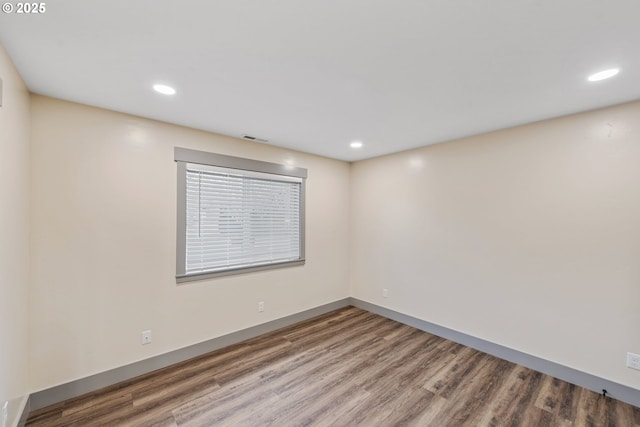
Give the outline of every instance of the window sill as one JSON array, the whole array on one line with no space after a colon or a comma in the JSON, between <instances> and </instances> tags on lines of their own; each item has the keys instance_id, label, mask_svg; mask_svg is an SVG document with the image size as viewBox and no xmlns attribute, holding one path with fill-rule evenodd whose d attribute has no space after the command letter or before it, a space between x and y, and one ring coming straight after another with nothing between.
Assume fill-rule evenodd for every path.
<instances>
[{"instance_id":1,"label":"window sill","mask_svg":"<svg viewBox=\"0 0 640 427\"><path fill-rule=\"evenodd\" d=\"M305 264L305 259L299 260L261 265L249 267L241 267L212 272L207 272L176 276L176 283L182 283L201 280L248 273L267 270L291 267L303 265Z\"/></svg>"}]
</instances>

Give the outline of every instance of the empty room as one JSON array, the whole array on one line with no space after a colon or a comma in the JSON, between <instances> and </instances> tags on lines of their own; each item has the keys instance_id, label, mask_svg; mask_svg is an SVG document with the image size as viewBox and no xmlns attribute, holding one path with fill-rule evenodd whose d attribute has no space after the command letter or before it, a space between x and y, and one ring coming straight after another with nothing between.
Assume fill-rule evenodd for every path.
<instances>
[{"instance_id":1,"label":"empty room","mask_svg":"<svg viewBox=\"0 0 640 427\"><path fill-rule=\"evenodd\" d=\"M198 1L139 0L22 2L5 0L0 19L0 426L640 426L640 3L636 0L496 1L232 0Z\"/></svg>"}]
</instances>

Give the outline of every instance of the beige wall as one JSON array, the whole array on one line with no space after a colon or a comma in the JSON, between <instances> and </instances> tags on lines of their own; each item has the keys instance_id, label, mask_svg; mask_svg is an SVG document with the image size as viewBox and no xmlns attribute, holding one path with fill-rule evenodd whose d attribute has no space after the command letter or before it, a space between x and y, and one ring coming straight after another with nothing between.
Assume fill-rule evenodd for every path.
<instances>
[{"instance_id":1,"label":"beige wall","mask_svg":"<svg viewBox=\"0 0 640 427\"><path fill-rule=\"evenodd\" d=\"M626 351L640 353L640 191L640 102L543 122L355 163L352 168L351 201L351 292L354 297L552 361L640 389L640 372L625 367ZM382 288L389 288L389 298L382 298Z\"/></svg>"},{"instance_id":2,"label":"beige wall","mask_svg":"<svg viewBox=\"0 0 640 427\"><path fill-rule=\"evenodd\" d=\"M29 95L25 86L1 44L0 47L0 79L2 79L2 107L0 107L0 306L0 425L2 425L2 409L9 400L9 422L15 418L20 397L27 395L28 323L29 190Z\"/></svg>"},{"instance_id":3,"label":"beige wall","mask_svg":"<svg viewBox=\"0 0 640 427\"><path fill-rule=\"evenodd\" d=\"M349 165L341 162L34 95L31 99L31 159L29 163L29 105L27 92L4 52L0 51L0 76L4 81L4 105L0 110L1 140L0 195L0 233L11 244L0 247L0 320L13 328L2 328L0 352L0 401L83 377L347 297L352 296L515 349L640 389L640 372L624 367L626 351L640 352L640 336L634 328L640 323L640 262L640 190L640 102L431 146ZM279 163L291 162L310 171L307 186L307 262L306 266L175 285L175 181L174 145ZM153 329L153 343L142 347L139 342L142 329ZM26 386L27 323L30 319L29 382ZM31 295L27 302L27 268L31 248ZM266 312L257 313L257 301L266 301ZM31 180L31 211L26 198ZM389 298L382 298L382 288L389 288Z\"/></svg>"},{"instance_id":4,"label":"beige wall","mask_svg":"<svg viewBox=\"0 0 640 427\"><path fill-rule=\"evenodd\" d=\"M34 95L32 99L32 206L31 389L38 390L153 356L344 298L348 296L348 233L349 163L337 161ZM306 266L296 267L175 285L176 198L176 167L173 157L173 146L183 147L279 163L289 162L308 169L306 215ZM140 332L146 329L153 330L153 343L140 346ZM257 301L265 301L266 312L257 313Z\"/></svg>"}]
</instances>

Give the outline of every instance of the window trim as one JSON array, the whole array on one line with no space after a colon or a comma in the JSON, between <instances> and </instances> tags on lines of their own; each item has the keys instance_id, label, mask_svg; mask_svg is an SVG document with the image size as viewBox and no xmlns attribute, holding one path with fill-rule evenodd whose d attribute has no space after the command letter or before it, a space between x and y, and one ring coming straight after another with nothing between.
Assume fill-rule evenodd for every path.
<instances>
[{"instance_id":1,"label":"window trim","mask_svg":"<svg viewBox=\"0 0 640 427\"><path fill-rule=\"evenodd\" d=\"M178 283L253 272L301 265L305 265L305 201L307 169L213 153L194 150L178 147L174 147L174 160L177 164L177 211L176 282ZM188 163L198 164L246 171L301 178L300 213L300 258L296 260L262 265L258 266L231 268L221 271L186 274L185 257L186 245L186 173Z\"/></svg>"}]
</instances>

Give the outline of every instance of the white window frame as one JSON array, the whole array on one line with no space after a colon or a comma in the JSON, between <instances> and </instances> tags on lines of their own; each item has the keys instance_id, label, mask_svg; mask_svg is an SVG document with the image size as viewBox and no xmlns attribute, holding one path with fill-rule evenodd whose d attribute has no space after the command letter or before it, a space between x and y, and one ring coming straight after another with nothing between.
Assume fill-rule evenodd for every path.
<instances>
[{"instance_id":1,"label":"white window frame","mask_svg":"<svg viewBox=\"0 0 640 427\"><path fill-rule=\"evenodd\" d=\"M177 283L245 273L301 265L305 264L305 186L307 174L307 169L213 153L198 151L174 146L174 159L177 164L177 234L176 257L176 279ZM274 262L246 267L234 267L205 272L191 273L186 273L186 238L187 168L188 164L195 164L229 169L233 169L241 175L251 176L256 173L267 174L278 180L287 181L286 177L301 179L299 220L300 228L300 255L298 259L284 262Z\"/></svg>"}]
</instances>

